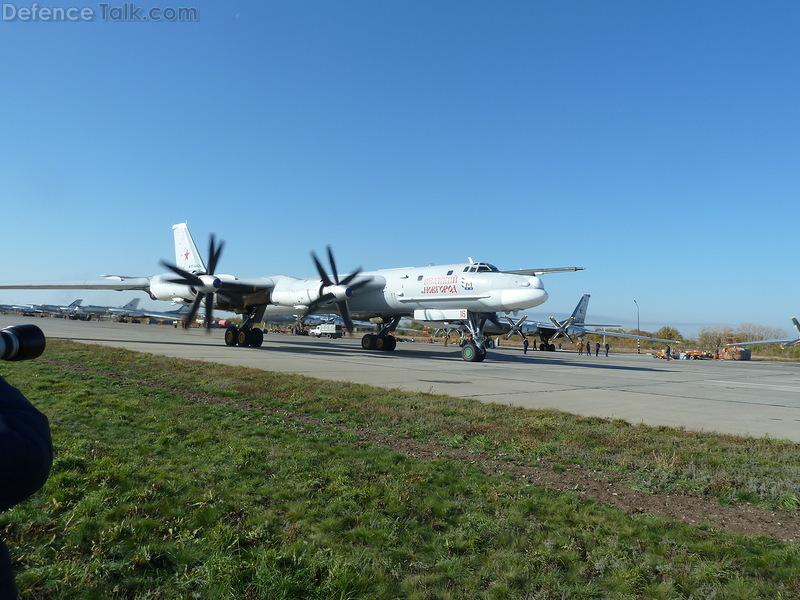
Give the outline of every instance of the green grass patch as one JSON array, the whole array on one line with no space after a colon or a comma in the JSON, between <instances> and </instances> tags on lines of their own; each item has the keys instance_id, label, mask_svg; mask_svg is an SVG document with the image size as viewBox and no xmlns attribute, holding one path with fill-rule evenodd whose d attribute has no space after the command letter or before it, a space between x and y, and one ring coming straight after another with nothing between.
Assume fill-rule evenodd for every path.
<instances>
[{"instance_id":1,"label":"green grass patch","mask_svg":"<svg viewBox=\"0 0 800 600\"><path fill-rule=\"evenodd\" d=\"M715 497L726 503L747 502L796 510L800 496L796 444L716 436L474 402L161 357L52 340L42 359L3 365L3 375L49 416L56 450L54 469L44 489L30 500L0 515L0 531L15 557L22 598L228 599L351 598L771 598L800 596L800 547L764 538L750 538L665 521L647 514L629 515L610 506L532 485L525 480L481 469L482 460L497 459L564 470L575 464L627 482L638 489ZM462 450L476 460L421 459L366 439L359 431Z\"/></svg>"}]
</instances>

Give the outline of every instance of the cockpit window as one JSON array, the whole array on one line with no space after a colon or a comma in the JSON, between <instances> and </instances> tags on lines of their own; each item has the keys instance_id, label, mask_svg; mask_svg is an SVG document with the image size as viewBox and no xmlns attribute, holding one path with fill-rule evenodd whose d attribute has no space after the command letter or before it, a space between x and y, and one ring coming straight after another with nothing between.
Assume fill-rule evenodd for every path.
<instances>
[{"instance_id":1,"label":"cockpit window","mask_svg":"<svg viewBox=\"0 0 800 600\"><path fill-rule=\"evenodd\" d=\"M498 268L488 263L474 263L469 267L469 272L473 273L488 272L499 272Z\"/></svg>"}]
</instances>

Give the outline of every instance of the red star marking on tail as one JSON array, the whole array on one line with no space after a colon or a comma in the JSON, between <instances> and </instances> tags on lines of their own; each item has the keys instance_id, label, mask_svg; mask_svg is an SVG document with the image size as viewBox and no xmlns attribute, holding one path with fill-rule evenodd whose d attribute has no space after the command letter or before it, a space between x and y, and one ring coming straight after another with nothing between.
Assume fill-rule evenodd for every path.
<instances>
[{"instance_id":1,"label":"red star marking on tail","mask_svg":"<svg viewBox=\"0 0 800 600\"><path fill-rule=\"evenodd\" d=\"M186 260L188 260L189 255L190 257L190 253L187 249L184 254L185 261Z\"/></svg>"}]
</instances>

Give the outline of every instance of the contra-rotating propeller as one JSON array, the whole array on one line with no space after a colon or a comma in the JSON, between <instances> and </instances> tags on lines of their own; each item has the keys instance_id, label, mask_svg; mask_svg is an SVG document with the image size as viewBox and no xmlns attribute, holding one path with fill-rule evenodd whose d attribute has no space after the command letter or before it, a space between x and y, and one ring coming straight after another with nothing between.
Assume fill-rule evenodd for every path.
<instances>
[{"instance_id":1,"label":"contra-rotating propeller","mask_svg":"<svg viewBox=\"0 0 800 600\"><path fill-rule=\"evenodd\" d=\"M506 313L505 317L507 321L510 328L507 334L505 335L505 339L509 339L512 335L516 334L520 336L524 341L527 337L521 326L528 319L527 315L523 315L517 322L514 322L512 318Z\"/></svg>"},{"instance_id":2,"label":"contra-rotating propeller","mask_svg":"<svg viewBox=\"0 0 800 600\"><path fill-rule=\"evenodd\" d=\"M312 313L320 306L329 302L334 301L349 333L353 333L354 325L348 307L347 300L357 290L370 282L371 278L365 278L352 283L361 272L360 267L340 281L330 244L326 247L333 280L327 273L313 250L310 253L317 269L322 282L319 291L319 297L308 305L306 316Z\"/></svg>"},{"instance_id":3,"label":"contra-rotating propeller","mask_svg":"<svg viewBox=\"0 0 800 600\"><path fill-rule=\"evenodd\" d=\"M205 298L205 328L210 331L213 320L214 295L222 285L220 279L214 275L224 244L223 240L216 246L214 233L210 237L208 257L209 261L207 273L198 275L189 272L162 260L161 264L177 274L179 278L168 280L172 283L185 284L195 289L196 296L191 308L184 321L183 328L188 328L195 318L201 303Z\"/></svg>"},{"instance_id":4,"label":"contra-rotating propeller","mask_svg":"<svg viewBox=\"0 0 800 600\"><path fill-rule=\"evenodd\" d=\"M575 320L574 316L569 317L569 318L562 322L560 322L551 316L550 319L554 325L556 329L555 334L549 339L553 340L563 335L565 337L571 341L569 342L575 342L569 334L568 330Z\"/></svg>"}]
</instances>

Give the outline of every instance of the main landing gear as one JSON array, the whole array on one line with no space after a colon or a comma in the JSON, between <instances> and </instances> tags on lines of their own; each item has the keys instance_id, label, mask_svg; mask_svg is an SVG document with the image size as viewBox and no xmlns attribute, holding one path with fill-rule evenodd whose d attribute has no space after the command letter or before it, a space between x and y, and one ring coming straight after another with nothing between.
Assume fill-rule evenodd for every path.
<instances>
[{"instance_id":1,"label":"main landing gear","mask_svg":"<svg viewBox=\"0 0 800 600\"><path fill-rule=\"evenodd\" d=\"M253 347L254 348L261 347L264 339L264 333L261 329L252 327L253 323L258 322L263 318L265 307L264 305L256 305L253 309L248 309L242 323L239 327L233 325L228 327L225 332L225 342L227 346Z\"/></svg>"},{"instance_id":2,"label":"main landing gear","mask_svg":"<svg viewBox=\"0 0 800 600\"><path fill-rule=\"evenodd\" d=\"M393 351L397 348L397 339L392 335L400 321L400 317L392 317L389 321L377 324L377 334L370 333L363 336L361 342L362 348L366 350Z\"/></svg>"},{"instance_id":3,"label":"main landing gear","mask_svg":"<svg viewBox=\"0 0 800 600\"><path fill-rule=\"evenodd\" d=\"M231 326L226 329L225 336L225 343L229 346L252 347L261 347L264 339L264 334L262 330L257 328Z\"/></svg>"},{"instance_id":4,"label":"main landing gear","mask_svg":"<svg viewBox=\"0 0 800 600\"><path fill-rule=\"evenodd\" d=\"M396 349L397 341L394 336L387 334L367 334L362 337L361 344L363 349L368 350L392 351Z\"/></svg>"}]
</instances>

